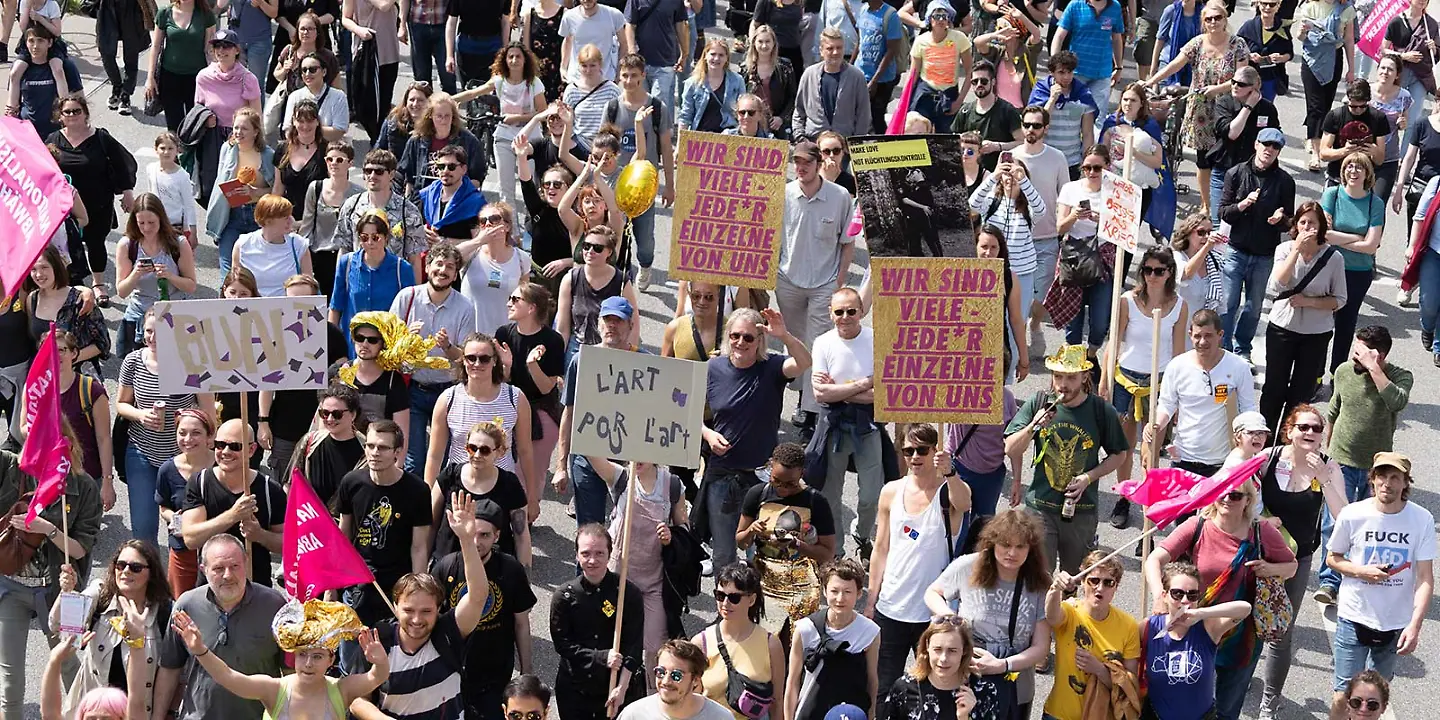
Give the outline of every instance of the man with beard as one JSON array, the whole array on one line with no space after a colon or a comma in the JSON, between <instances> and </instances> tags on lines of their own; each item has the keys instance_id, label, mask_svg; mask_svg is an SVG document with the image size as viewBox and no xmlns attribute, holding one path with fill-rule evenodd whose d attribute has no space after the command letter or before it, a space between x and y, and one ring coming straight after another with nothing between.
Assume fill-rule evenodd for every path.
<instances>
[{"instance_id":1,"label":"man with beard","mask_svg":"<svg viewBox=\"0 0 1440 720\"><path fill-rule=\"evenodd\" d=\"M530 629L530 610L537 600L531 588L524 566L513 556L494 548L506 521L505 511L491 499L479 499L475 506L476 527L475 540L478 556L485 568L489 593L481 619L467 641L466 672L461 684L468 715L472 720L503 720L506 684L513 673L517 651L522 675L532 672L533 645ZM446 607L454 607L467 593L462 552L456 551L438 559L432 569L443 590Z\"/></svg>"},{"instance_id":2,"label":"man with beard","mask_svg":"<svg viewBox=\"0 0 1440 720\"><path fill-rule=\"evenodd\" d=\"M660 648L654 670L656 693L629 705L620 713L619 720L729 720L735 716L729 709L695 691L701 676L709 665L706 650L685 639L672 639Z\"/></svg>"},{"instance_id":3,"label":"man with beard","mask_svg":"<svg viewBox=\"0 0 1440 720\"><path fill-rule=\"evenodd\" d=\"M603 525L592 523L577 528L576 557L581 575L559 587L552 597L550 613L550 636L560 660L555 689L557 709L564 720L607 720L626 704L644 697L645 685L642 675L644 609L642 593L627 581L622 632L618 649L613 647L615 624L619 618L619 576L607 569L614 543ZM612 671L618 671L618 681L613 689L608 689Z\"/></svg>"},{"instance_id":4,"label":"man with beard","mask_svg":"<svg viewBox=\"0 0 1440 720\"><path fill-rule=\"evenodd\" d=\"M429 355L447 358L453 366L460 363L463 345L459 343L475 329L476 311L470 300L453 288L464 262L458 249L447 241L440 241L430 247L426 260L427 284L403 288L392 302L390 312L398 317L417 335L434 338L435 344ZM407 450L405 470L423 476L429 443L430 421L439 395L454 382L454 371L420 368L413 373L409 387L409 426L406 438ZM464 159L456 158L462 169L456 171L463 177ZM443 174L441 183L433 183L430 188L440 186L447 180Z\"/></svg>"},{"instance_id":5,"label":"man with beard","mask_svg":"<svg viewBox=\"0 0 1440 720\"><path fill-rule=\"evenodd\" d=\"M1391 680L1398 656L1412 654L1418 646L1421 629L1433 596L1433 562L1437 549L1433 516L1428 510L1409 500L1413 483L1410 458L1394 452L1377 452L1374 456L1369 477L1374 497L1348 505L1337 517L1328 548L1327 566L1342 575L1338 600L1337 625L1333 641L1335 690L1329 717L1333 720L1346 717L1344 691L1348 680L1369 666Z\"/></svg>"},{"instance_id":6,"label":"man with beard","mask_svg":"<svg viewBox=\"0 0 1440 720\"><path fill-rule=\"evenodd\" d=\"M173 612L187 614L199 630L206 646L236 672L247 675L256 674L280 676L285 660L271 632L271 621L285 603L284 595L246 580L246 558L244 544L234 535L219 533L205 541L200 553L200 564L207 583L184 593L174 603ZM259 720L266 710L260 702L240 698L222 688L190 654L179 632L167 632L159 652L160 668L157 672L153 705L157 710L171 707L177 687L183 687L177 718L181 720L224 719Z\"/></svg>"},{"instance_id":7,"label":"man with beard","mask_svg":"<svg viewBox=\"0 0 1440 720\"><path fill-rule=\"evenodd\" d=\"M1051 116L1048 110L1041 106L1031 105L1023 110L1021 123L1022 143L1012 150L1014 157L1025 164L1032 185L1040 194L1047 208L1055 208L1061 187L1071 180L1068 161L1064 153L1046 143ZM1030 320L1030 332L1038 333L1041 313L1031 312L1038 309L1053 282L1058 261L1059 245L1058 232L1054 213L1044 213L1032 218L1032 234L1038 268L1035 275L1034 292L1031 298L1021 298L1022 310ZM1030 343L1028 347L1037 348L1038 343Z\"/></svg>"},{"instance_id":8,"label":"man with beard","mask_svg":"<svg viewBox=\"0 0 1440 720\"><path fill-rule=\"evenodd\" d=\"M385 211L390 227L387 247L392 253L410 262L415 274L415 282L420 283L423 266L420 260L422 254L427 248L424 220L418 207L401 194L394 191L394 175L399 162L390 150L376 149L368 152L364 158L362 168L366 192L355 195L344 201L338 214L335 235L345 245L353 244L352 249L359 249L354 225L369 209L378 208Z\"/></svg>"},{"instance_id":9,"label":"man with beard","mask_svg":"<svg viewBox=\"0 0 1440 720\"><path fill-rule=\"evenodd\" d=\"M1229 252L1224 255L1222 280L1225 309L1222 325L1226 348L1249 361L1254 336L1257 329L1276 250L1290 226L1295 208L1296 185L1292 176L1279 165L1278 158L1287 141L1284 132L1272 127L1257 132L1252 158L1225 171L1223 188L1218 201L1220 219L1231 225Z\"/></svg>"},{"instance_id":10,"label":"man with beard","mask_svg":"<svg viewBox=\"0 0 1440 720\"><path fill-rule=\"evenodd\" d=\"M1013 105L996 95L996 66L982 59L975 66L972 77L974 99L964 104L954 119L953 132L957 134L973 131L978 133L983 141L981 150L983 166L988 170L994 170L999 159L998 152L1012 149L1024 141L1021 115Z\"/></svg>"},{"instance_id":11,"label":"man with beard","mask_svg":"<svg viewBox=\"0 0 1440 720\"><path fill-rule=\"evenodd\" d=\"M446 517L461 546L466 587L475 589L462 595L450 611L440 612L445 593L435 577L426 573L406 573L394 586L394 599L397 619L385 619L375 627L389 657L391 674L372 699L357 699L350 707L351 714L360 720L402 720L410 717L431 720L459 720L465 715L461 676L466 654L466 641L480 621L488 603L490 585L476 539L479 524L475 512L476 500L466 492L456 492L452 497Z\"/></svg>"},{"instance_id":12,"label":"man with beard","mask_svg":"<svg viewBox=\"0 0 1440 720\"><path fill-rule=\"evenodd\" d=\"M485 204L485 199L468 175L468 154L462 145L456 144L446 146L435 152L431 160L431 169L439 179L418 192L418 200L427 226L426 231L432 244L442 237L458 241L472 239L479 224L478 213ZM433 257L433 246L429 257Z\"/></svg>"},{"instance_id":13,"label":"man with beard","mask_svg":"<svg viewBox=\"0 0 1440 720\"><path fill-rule=\"evenodd\" d=\"M251 579L265 586L271 586L270 553L282 551L281 540L286 504L285 493L279 485L263 473L249 468L249 458L256 448L248 427L236 419L224 422L217 431L213 442L216 465L195 475L187 482L181 526L185 545L190 548L200 547L217 534L226 533L253 543Z\"/></svg>"},{"instance_id":14,"label":"man with beard","mask_svg":"<svg viewBox=\"0 0 1440 720\"><path fill-rule=\"evenodd\" d=\"M364 446L366 468L349 472L341 481L337 495L341 531L348 537L375 576L379 588L390 587L407 574L422 573L428 564L430 532L433 519L429 502L429 489L423 480L402 468L399 461L404 451L404 439L396 422L382 420L369 426ZM357 585L343 590L343 602L355 609L362 622L371 626L388 616L387 605L374 585ZM340 648L341 667L353 673L360 659L358 644L344 641Z\"/></svg>"}]
</instances>

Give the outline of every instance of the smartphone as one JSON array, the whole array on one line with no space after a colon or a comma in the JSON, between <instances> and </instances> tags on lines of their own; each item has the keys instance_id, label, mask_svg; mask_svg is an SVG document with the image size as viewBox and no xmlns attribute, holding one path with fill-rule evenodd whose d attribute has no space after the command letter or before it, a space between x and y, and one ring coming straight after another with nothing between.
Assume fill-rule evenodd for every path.
<instances>
[{"instance_id":1,"label":"smartphone","mask_svg":"<svg viewBox=\"0 0 1440 720\"><path fill-rule=\"evenodd\" d=\"M137 264L140 268L145 269L153 269L155 265L155 261L151 258L143 258L138 260Z\"/></svg>"},{"instance_id":2,"label":"smartphone","mask_svg":"<svg viewBox=\"0 0 1440 720\"><path fill-rule=\"evenodd\" d=\"M1001 152L1000 155L999 162L1007 164L1014 162L1013 152L1007 150Z\"/></svg>"},{"instance_id":3,"label":"smartphone","mask_svg":"<svg viewBox=\"0 0 1440 720\"><path fill-rule=\"evenodd\" d=\"M1091 202L1087 199L1083 199L1078 203L1078 208L1082 211L1087 213L1091 211Z\"/></svg>"}]
</instances>

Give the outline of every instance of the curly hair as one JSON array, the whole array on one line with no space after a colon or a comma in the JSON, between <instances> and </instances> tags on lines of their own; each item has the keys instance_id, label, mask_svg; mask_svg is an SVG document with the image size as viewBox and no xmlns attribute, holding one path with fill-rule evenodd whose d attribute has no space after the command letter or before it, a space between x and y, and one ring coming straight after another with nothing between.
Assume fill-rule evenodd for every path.
<instances>
[{"instance_id":1,"label":"curly hair","mask_svg":"<svg viewBox=\"0 0 1440 720\"><path fill-rule=\"evenodd\" d=\"M995 588L999 583L998 562L994 552L997 545L1028 545L1028 553L1019 571L1019 576L1028 592L1043 592L1050 584L1050 573L1044 554L1044 527L1036 516L1021 508L1012 508L994 516L984 524L976 551L978 556L972 570L971 581L976 587Z\"/></svg>"},{"instance_id":2,"label":"curly hair","mask_svg":"<svg viewBox=\"0 0 1440 720\"><path fill-rule=\"evenodd\" d=\"M1208 214L1201 212L1194 212L1184 217L1178 221L1174 229L1171 240L1171 248L1176 251L1191 253L1195 252L1191 247L1191 238L1198 229L1210 223Z\"/></svg>"}]
</instances>

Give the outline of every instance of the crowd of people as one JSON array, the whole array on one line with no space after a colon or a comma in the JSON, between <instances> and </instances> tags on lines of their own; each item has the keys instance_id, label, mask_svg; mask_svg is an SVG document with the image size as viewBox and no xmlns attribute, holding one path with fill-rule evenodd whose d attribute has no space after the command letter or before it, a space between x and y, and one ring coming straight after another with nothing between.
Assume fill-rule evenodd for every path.
<instances>
[{"instance_id":1,"label":"crowd of people","mask_svg":"<svg viewBox=\"0 0 1440 720\"><path fill-rule=\"evenodd\" d=\"M1344 0L1258 1L1243 24L1224 1L731 0L719 31L716 1L229 0L88 0L115 112L132 115L141 54L149 49L141 113L165 117L148 166L93 119L55 0L22 0L8 111L32 123L71 183L74 209L0 314L1 509L36 487L19 466L27 366L53 324L61 365L57 386L74 464L63 499L29 523L12 511L0 555L0 718L19 720L26 695L26 638L36 624L54 647L39 686L43 718L400 718L545 720L553 703L564 720L1002 720L1095 718L1238 719L1263 656L1261 719L1278 716L1304 601L1337 606L1329 717L1375 720L1386 710L1398 658L1416 650L1433 591L1434 517L1410 498L1417 469L1393 444L1415 377L1391 360L1391 332L1359 321L1388 216L1410 217L1402 305L1418 287L1422 342L1440 367L1439 103L1427 114L1439 28L1419 0L1388 24L1378 61L1356 52L1357 9ZM908 133L956 135L975 254L1004 261L1007 350L1002 424L940 426L876 421L870 275L856 283L855 183L847 141L896 126ZM640 295L656 292L656 216L675 202L675 129L791 140L777 285L771 292L682 281L659 347L642 347ZM174 394L162 390L154 304L201 296L202 245L226 299L323 295L330 371L325 390ZM674 468L571 453L578 361L586 344L706 363L702 469ZM274 588L293 473L304 477L377 580L325 593L369 628L357 636L299 644L276 623L288 599ZM1158 460L1208 478L1253 459L1259 471L1173 528L1142 562L1151 614L1139 618L1113 605L1125 567L1097 544L1104 482L1141 478ZM545 495L570 503L576 576L552 590L548 629L532 627L534 531ZM1141 186L1152 242L1120 266L1097 234L1103 172L1125 173ZM1288 140L1273 101L1304 86L1304 147L1327 189L1307 199L1278 159ZM617 204L615 181L632 161L650 160L663 178L653 207L631 218ZM124 495L132 538L107 558L95 547L103 517ZM1177 167L1195 162L1200 208L1177 218ZM689 637L690 599L712 586L717 621ZM60 634L61 597L84 596L84 634ZM1017 398L1034 358L1044 360L1046 389ZM793 386L799 443L781 441L782 416ZM553 645L559 672L537 677L536 640ZM1266 299L1263 384L1250 360ZM929 229L935 201L896 200ZM0 61L8 61L15 2L0 21ZM933 232L909 238L913 253L944 251ZM1044 353L1041 323L1064 330L1066 344ZM403 44L416 81L395 93ZM1124 529L1133 510L1118 498L1107 519ZM1054 674L1048 697L1036 698L1036 674ZM1121 83L1131 51L1142 78ZM435 341L417 355L407 335Z\"/></svg>"}]
</instances>

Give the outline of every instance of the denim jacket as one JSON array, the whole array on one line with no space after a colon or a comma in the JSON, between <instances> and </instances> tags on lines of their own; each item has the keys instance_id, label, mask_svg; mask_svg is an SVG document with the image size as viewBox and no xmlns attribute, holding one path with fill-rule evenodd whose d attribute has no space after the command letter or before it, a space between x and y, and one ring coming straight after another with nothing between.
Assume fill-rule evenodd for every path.
<instances>
[{"instance_id":1,"label":"denim jacket","mask_svg":"<svg viewBox=\"0 0 1440 720\"><path fill-rule=\"evenodd\" d=\"M234 178L239 160L239 151L233 143L224 142L220 150L216 183L212 190L206 218L206 231L213 237L218 238L228 223L231 209L219 184ZM262 152L259 171L265 185L273 188L276 172L274 161L274 149L266 145Z\"/></svg>"},{"instance_id":2,"label":"denim jacket","mask_svg":"<svg viewBox=\"0 0 1440 720\"><path fill-rule=\"evenodd\" d=\"M692 129L704 114L706 106L711 98L710 88L703 82L697 82L692 78L685 81L682 93L682 102L678 123L679 127ZM721 108L722 125L727 128L736 126L734 107L739 96L746 92L746 84L739 74L731 70L727 70L723 91L723 104Z\"/></svg>"}]
</instances>

